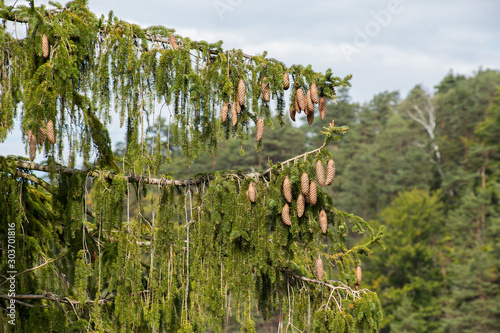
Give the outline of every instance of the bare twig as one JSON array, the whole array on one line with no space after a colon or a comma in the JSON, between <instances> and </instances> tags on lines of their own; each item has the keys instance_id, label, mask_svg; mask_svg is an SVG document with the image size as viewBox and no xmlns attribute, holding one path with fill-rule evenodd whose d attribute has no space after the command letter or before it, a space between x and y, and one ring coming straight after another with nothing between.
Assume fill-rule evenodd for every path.
<instances>
[{"instance_id":1,"label":"bare twig","mask_svg":"<svg viewBox=\"0 0 500 333\"><path fill-rule=\"evenodd\" d=\"M317 152L324 148L326 145L326 143L324 143L321 147L294 157L287 160L283 162L281 162L281 166L282 165L289 163L306 156ZM271 169L273 168L269 168L262 173L261 176L263 176L273 170Z\"/></svg>"},{"instance_id":2,"label":"bare twig","mask_svg":"<svg viewBox=\"0 0 500 333\"><path fill-rule=\"evenodd\" d=\"M0 294L0 297L8 299L13 299L17 301L21 299L46 300L55 301L59 303L65 303L74 305L79 304L83 304L79 301L73 300L66 296L64 297L60 297L53 293L49 292L44 294L17 294L14 296L9 296L4 294ZM107 302L111 302L114 300L106 299L100 299L96 301L92 300L87 300L83 303L97 303L102 304ZM30 304L25 303L22 305L30 306L34 306Z\"/></svg>"},{"instance_id":3,"label":"bare twig","mask_svg":"<svg viewBox=\"0 0 500 333\"><path fill-rule=\"evenodd\" d=\"M23 272L17 273L14 277L20 276L21 275L35 270L40 268L57 260L65 256L71 252L67 251L69 252L66 252L53 259L49 260L42 264L35 267L24 270ZM1 286L7 282L8 280L6 279L5 281L0 284L0 286Z\"/></svg>"},{"instance_id":4,"label":"bare twig","mask_svg":"<svg viewBox=\"0 0 500 333\"><path fill-rule=\"evenodd\" d=\"M20 301L14 298L7 295L0 295L0 297L7 299L13 299L15 302L28 307L34 307L34 305Z\"/></svg>"}]
</instances>

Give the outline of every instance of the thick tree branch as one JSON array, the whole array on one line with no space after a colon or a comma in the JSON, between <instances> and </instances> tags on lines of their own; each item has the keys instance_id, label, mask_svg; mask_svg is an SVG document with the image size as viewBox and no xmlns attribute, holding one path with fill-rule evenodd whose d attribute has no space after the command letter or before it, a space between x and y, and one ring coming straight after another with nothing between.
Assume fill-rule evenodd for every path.
<instances>
[{"instance_id":1,"label":"thick tree branch","mask_svg":"<svg viewBox=\"0 0 500 333\"><path fill-rule=\"evenodd\" d=\"M199 178L183 180L176 180L168 179L164 177L160 178L155 178L138 175L123 176L127 182L133 182L164 186L169 185L182 186L199 185L216 177L212 175L205 175ZM78 173L87 173L88 176L93 177L104 177L108 179L112 179L116 177L117 173L111 171L101 170L83 170L65 167L60 165L55 167L55 172L71 175ZM21 169L33 170L37 171L48 172L52 171L49 166L31 162L23 161L20 157L9 155L7 158L16 160L17 167ZM237 178L242 176L245 178L264 178L264 176L274 169L270 168L259 174L255 172L246 173L242 175L238 175L233 173L228 173L227 176ZM326 141L321 147L299 155L285 161L280 164L283 165L319 151L327 145ZM43 181L34 176L19 172L21 177L34 181L35 183L42 184ZM50 185L45 182L44 188L49 189Z\"/></svg>"},{"instance_id":2,"label":"thick tree branch","mask_svg":"<svg viewBox=\"0 0 500 333\"><path fill-rule=\"evenodd\" d=\"M28 180L33 182L34 183L39 185L49 192L52 193L51 185L41 179L31 174L28 174L21 171L17 170L16 174L20 177Z\"/></svg>"},{"instance_id":3,"label":"thick tree branch","mask_svg":"<svg viewBox=\"0 0 500 333\"><path fill-rule=\"evenodd\" d=\"M184 186L201 184L205 179L201 178L185 180L174 180L163 178L151 178L149 177L129 175L124 177L128 182L139 182L156 185L169 185ZM116 177L116 173L106 171L88 170L89 171L60 166L56 166L55 171L59 173L63 173L71 175L73 174L86 172L91 177L100 177L104 176L105 178L112 179ZM33 170L47 172L52 172L49 166L40 164L33 162L20 161L18 157L8 155L8 158L13 158L17 160L17 167L23 169ZM30 178L22 177L30 180ZM24 175L31 176L26 174Z\"/></svg>"}]
</instances>

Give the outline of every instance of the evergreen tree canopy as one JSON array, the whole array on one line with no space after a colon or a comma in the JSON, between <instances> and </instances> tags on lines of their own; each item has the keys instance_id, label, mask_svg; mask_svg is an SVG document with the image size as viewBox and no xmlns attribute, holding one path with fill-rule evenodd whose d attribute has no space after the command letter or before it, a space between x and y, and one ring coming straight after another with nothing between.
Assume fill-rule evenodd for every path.
<instances>
[{"instance_id":1,"label":"evergreen tree canopy","mask_svg":"<svg viewBox=\"0 0 500 333\"><path fill-rule=\"evenodd\" d=\"M351 75L335 76L330 69L320 74L307 65L288 66L263 54L251 56L240 50L224 50L221 42L193 41L161 26L142 28L113 16L97 18L89 9L85 0L74 0L64 6L51 1L51 9L31 2L28 6L0 6L0 17L5 21L0 30L1 55L0 84L0 140L6 140L18 116L31 162L41 151L45 159L42 163L29 162L25 157L0 156L0 248L9 250L0 259L1 272L10 272L0 282L2 329L20 332L62 331L149 332L182 332L225 331L230 313L234 313L244 332L255 332L254 308L266 319L277 312L283 329L324 332L376 332L383 315L376 293L362 287L360 261L383 236L383 227L375 230L361 218L338 210L322 185L324 172L328 184L334 180L335 165L327 144L341 139L349 128L332 124L321 128L320 147L303 153L306 146L288 147L284 130L281 141L262 132L284 124L285 92L291 86L289 115L304 109L311 123L316 103L324 113L327 99L335 99L337 88L348 86ZM268 168L262 172L242 172L239 165L227 165L231 170L204 172L185 180L176 179L170 168L160 169L165 158L172 166L182 151L184 168L204 153L217 154L220 142L234 136L240 140L239 151L249 140L253 123L258 150L266 139L269 146L284 147L291 156L285 162L270 153ZM112 151L108 127L115 114L127 133L118 158ZM21 39L9 31L6 21L26 25L27 35ZM350 248L347 243L351 232L367 236L366 242ZM85 169L75 169L76 158L83 158ZM91 154L97 155L97 163L90 165ZM49 172L49 177L42 179L38 172ZM146 131L153 123L152 136Z\"/></svg>"}]
</instances>

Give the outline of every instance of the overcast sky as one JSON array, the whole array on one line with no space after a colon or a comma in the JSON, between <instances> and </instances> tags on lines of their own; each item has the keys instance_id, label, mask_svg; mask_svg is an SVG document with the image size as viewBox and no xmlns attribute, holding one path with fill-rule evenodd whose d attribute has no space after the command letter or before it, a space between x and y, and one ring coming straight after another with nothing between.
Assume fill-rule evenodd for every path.
<instances>
[{"instance_id":1,"label":"overcast sky","mask_svg":"<svg viewBox=\"0 0 500 333\"><path fill-rule=\"evenodd\" d=\"M335 74L342 77L353 73L351 96L353 101L363 103L369 101L376 93L398 90L403 98L417 84L421 84L432 92L434 88L450 70L458 74L471 75L480 68L500 70L500 0L457 0L453 1L419 0L289 1L233 0L189 0L179 1L141 0L89 0L89 7L94 13L107 15L112 9L118 18L146 27L152 25L162 25L176 29L177 33L195 40L205 40L211 43L222 39L224 49L241 48L245 53L254 54L267 50L269 57L277 58L289 66L295 64L311 64L314 70L321 71L331 68ZM5 144L0 144L0 153L7 148ZM35 0L36 5L49 2ZM15 1L4 1L9 5ZM27 3L20 0L18 4Z\"/></svg>"},{"instance_id":2,"label":"overcast sky","mask_svg":"<svg viewBox=\"0 0 500 333\"><path fill-rule=\"evenodd\" d=\"M253 54L268 51L270 56L284 61L287 65L298 64L311 64L315 70L323 71L330 67L341 77L353 73L351 95L354 101L366 102L379 92L399 90L403 97L419 82L431 90L451 70L456 73L470 75L481 67L500 69L500 0L459 0L451 1L406 0L302 1L200 0L164 1L90 0L90 9L97 13L108 13L111 9L119 18L137 23L142 26L159 25L175 28L179 34L198 40L202 39L211 42L223 40L225 48L241 48L247 53Z\"/></svg>"}]
</instances>

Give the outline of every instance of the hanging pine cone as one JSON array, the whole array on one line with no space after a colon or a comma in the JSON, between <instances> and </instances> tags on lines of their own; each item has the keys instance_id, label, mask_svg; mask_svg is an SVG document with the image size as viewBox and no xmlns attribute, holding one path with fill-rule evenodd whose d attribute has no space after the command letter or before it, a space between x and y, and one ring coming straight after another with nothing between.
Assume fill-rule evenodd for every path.
<instances>
[{"instance_id":1,"label":"hanging pine cone","mask_svg":"<svg viewBox=\"0 0 500 333\"><path fill-rule=\"evenodd\" d=\"M303 193L299 194L297 201L297 215L299 218L303 216L305 209L305 199Z\"/></svg>"},{"instance_id":2,"label":"hanging pine cone","mask_svg":"<svg viewBox=\"0 0 500 333\"><path fill-rule=\"evenodd\" d=\"M319 99L317 87L315 82L313 82L310 87L311 95L311 99L314 104L318 104L319 103Z\"/></svg>"},{"instance_id":3,"label":"hanging pine cone","mask_svg":"<svg viewBox=\"0 0 500 333\"><path fill-rule=\"evenodd\" d=\"M288 90L290 86L290 81L289 74L286 72L284 72L283 77L284 82L283 84L283 88L284 90Z\"/></svg>"},{"instance_id":4,"label":"hanging pine cone","mask_svg":"<svg viewBox=\"0 0 500 333\"><path fill-rule=\"evenodd\" d=\"M357 279L356 284L359 286L361 284L362 278L362 270L360 266L357 266L356 271L356 281Z\"/></svg>"},{"instance_id":5,"label":"hanging pine cone","mask_svg":"<svg viewBox=\"0 0 500 333\"><path fill-rule=\"evenodd\" d=\"M331 159L327 162L326 169L326 185L330 185L332 182L335 176L335 165L333 159Z\"/></svg>"},{"instance_id":6,"label":"hanging pine cone","mask_svg":"<svg viewBox=\"0 0 500 333\"><path fill-rule=\"evenodd\" d=\"M54 125L52 120L49 120L47 124L47 136L50 142L53 144L55 143L55 132Z\"/></svg>"},{"instance_id":7,"label":"hanging pine cone","mask_svg":"<svg viewBox=\"0 0 500 333\"><path fill-rule=\"evenodd\" d=\"M47 36L44 34L42 37L42 53L43 57L47 58L49 55L49 44Z\"/></svg>"},{"instance_id":8,"label":"hanging pine cone","mask_svg":"<svg viewBox=\"0 0 500 333\"><path fill-rule=\"evenodd\" d=\"M316 260L315 267L316 271L316 275L317 279L321 281L323 279L324 271L323 263L320 257L319 256Z\"/></svg>"},{"instance_id":9,"label":"hanging pine cone","mask_svg":"<svg viewBox=\"0 0 500 333\"><path fill-rule=\"evenodd\" d=\"M309 178L307 173L305 172L304 171L301 177L301 192L305 195L307 195L309 192Z\"/></svg>"},{"instance_id":10,"label":"hanging pine cone","mask_svg":"<svg viewBox=\"0 0 500 333\"><path fill-rule=\"evenodd\" d=\"M246 95L245 84L242 78L239 80L237 96L238 102L241 106L242 105L245 103Z\"/></svg>"},{"instance_id":11,"label":"hanging pine cone","mask_svg":"<svg viewBox=\"0 0 500 333\"><path fill-rule=\"evenodd\" d=\"M313 124L314 118L314 111L312 111L308 113L307 116L308 124L311 125Z\"/></svg>"},{"instance_id":12,"label":"hanging pine cone","mask_svg":"<svg viewBox=\"0 0 500 333\"><path fill-rule=\"evenodd\" d=\"M296 91L296 99L298 103L299 109L305 111L306 109L306 102L305 97L303 91L301 87L298 87Z\"/></svg>"},{"instance_id":13,"label":"hanging pine cone","mask_svg":"<svg viewBox=\"0 0 500 333\"><path fill-rule=\"evenodd\" d=\"M264 132L264 121L262 117L259 117L256 124L256 140L259 141L261 140Z\"/></svg>"},{"instance_id":14,"label":"hanging pine cone","mask_svg":"<svg viewBox=\"0 0 500 333\"><path fill-rule=\"evenodd\" d=\"M261 85L261 89L262 97L265 102L269 102L270 100L270 87L269 82L267 83L262 83Z\"/></svg>"},{"instance_id":15,"label":"hanging pine cone","mask_svg":"<svg viewBox=\"0 0 500 333\"><path fill-rule=\"evenodd\" d=\"M228 113L229 109L229 104L228 102L224 102L223 105L221 112L221 121L224 122L227 120Z\"/></svg>"},{"instance_id":16,"label":"hanging pine cone","mask_svg":"<svg viewBox=\"0 0 500 333\"><path fill-rule=\"evenodd\" d=\"M296 120L296 112L295 108L293 104L290 104L289 112L290 114L290 119L295 122Z\"/></svg>"},{"instance_id":17,"label":"hanging pine cone","mask_svg":"<svg viewBox=\"0 0 500 333\"><path fill-rule=\"evenodd\" d=\"M306 93L306 114L313 113L314 113L314 105L311 98L311 92L309 89Z\"/></svg>"},{"instance_id":18,"label":"hanging pine cone","mask_svg":"<svg viewBox=\"0 0 500 333\"><path fill-rule=\"evenodd\" d=\"M39 132L39 145L43 145L47 136L47 129L44 127L40 127Z\"/></svg>"},{"instance_id":19,"label":"hanging pine cone","mask_svg":"<svg viewBox=\"0 0 500 333\"><path fill-rule=\"evenodd\" d=\"M256 194L255 185L253 181L252 180L249 184L247 192L246 192L249 199L252 203L255 202L256 198Z\"/></svg>"},{"instance_id":20,"label":"hanging pine cone","mask_svg":"<svg viewBox=\"0 0 500 333\"><path fill-rule=\"evenodd\" d=\"M291 203L292 199L292 191L290 179L287 175L283 183L283 194L287 202Z\"/></svg>"},{"instance_id":21,"label":"hanging pine cone","mask_svg":"<svg viewBox=\"0 0 500 333\"><path fill-rule=\"evenodd\" d=\"M31 129L28 129L26 133L28 143L30 143L32 135L32 133Z\"/></svg>"},{"instance_id":22,"label":"hanging pine cone","mask_svg":"<svg viewBox=\"0 0 500 333\"><path fill-rule=\"evenodd\" d=\"M285 225L290 226L291 226L291 221L289 208L288 204L284 204L286 205L283 207L281 215L282 215L282 219Z\"/></svg>"},{"instance_id":23,"label":"hanging pine cone","mask_svg":"<svg viewBox=\"0 0 500 333\"><path fill-rule=\"evenodd\" d=\"M178 49L178 47L175 36L172 33L169 37L170 43L173 49L176 50Z\"/></svg>"},{"instance_id":24,"label":"hanging pine cone","mask_svg":"<svg viewBox=\"0 0 500 333\"><path fill-rule=\"evenodd\" d=\"M237 102L233 102L231 105L231 109L232 125L236 127L238 115L237 114Z\"/></svg>"},{"instance_id":25,"label":"hanging pine cone","mask_svg":"<svg viewBox=\"0 0 500 333\"><path fill-rule=\"evenodd\" d=\"M319 216L320 226L323 233L324 234L326 234L328 225L327 216L325 211L323 210L321 210Z\"/></svg>"},{"instance_id":26,"label":"hanging pine cone","mask_svg":"<svg viewBox=\"0 0 500 333\"><path fill-rule=\"evenodd\" d=\"M36 155L36 144L37 146L36 136L32 134L30 134L29 137L29 142L30 156L30 160L32 161L35 159Z\"/></svg>"},{"instance_id":27,"label":"hanging pine cone","mask_svg":"<svg viewBox=\"0 0 500 333\"><path fill-rule=\"evenodd\" d=\"M323 165L321 161L322 160L318 160L316 164L316 174L317 180L320 186L324 186L325 182L325 174Z\"/></svg>"},{"instance_id":28,"label":"hanging pine cone","mask_svg":"<svg viewBox=\"0 0 500 333\"><path fill-rule=\"evenodd\" d=\"M321 119L324 120L326 116L327 107L326 104L326 99L323 95L319 100L319 110Z\"/></svg>"},{"instance_id":29,"label":"hanging pine cone","mask_svg":"<svg viewBox=\"0 0 500 333\"><path fill-rule=\"evenodd\" d=\"M317 186L315 181L313 181L310 183L309 190L309 195L308 193L309 200L311 205L315 205L317 201Z\"/></svg>"},{"instance_id":30,"label":"hanging pine cone","mask_svg":"<svg viewBox=\"0 0 500 333\"><path fill-rule=\"evenodd\" d=\"M239 103L235 103L236 107L236 110L237 114L240 114L241 110L241 105Z\"/></svg>"},{"instance_id":31,"label":"hanging pine cone","mask_svg":"<svg viewBox=\"0 0 500 333\"><path fill-rule=\"evenodd\" d=\"M295 97L294 103L294 107L296 112L300 114L301 112L301 111L300 107L298 103L298 99L296 98Z\"/></svg>"}]
</instances>

